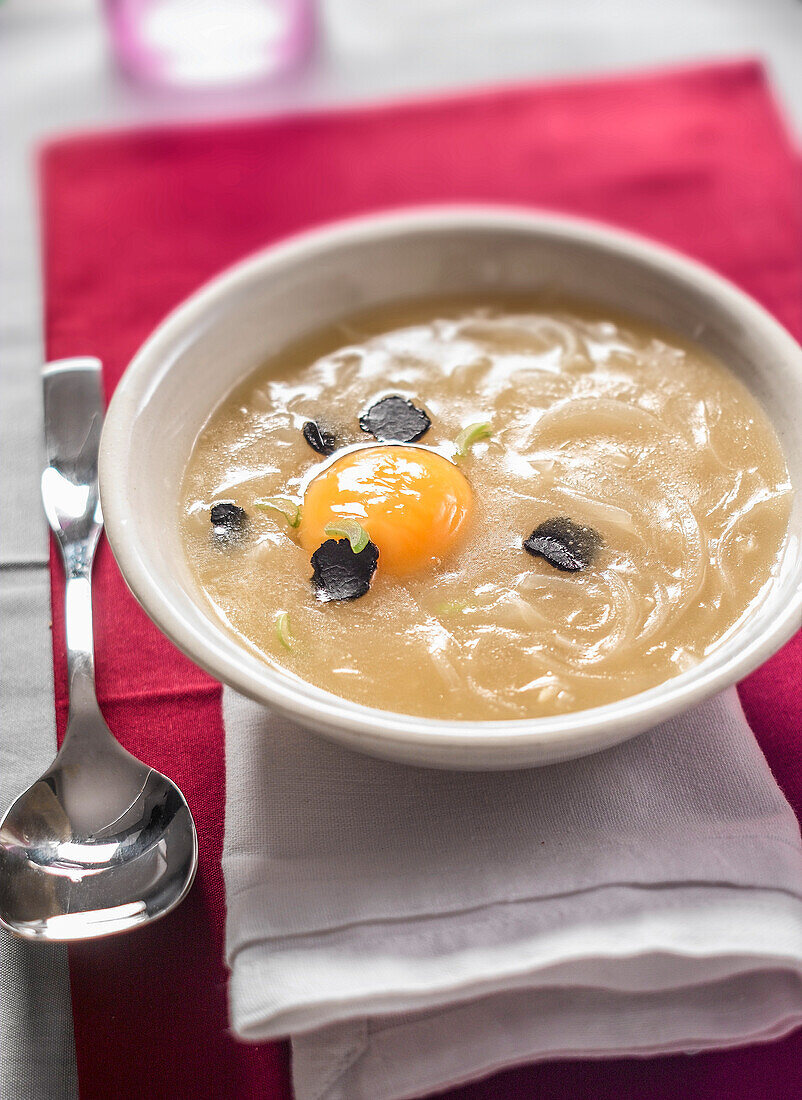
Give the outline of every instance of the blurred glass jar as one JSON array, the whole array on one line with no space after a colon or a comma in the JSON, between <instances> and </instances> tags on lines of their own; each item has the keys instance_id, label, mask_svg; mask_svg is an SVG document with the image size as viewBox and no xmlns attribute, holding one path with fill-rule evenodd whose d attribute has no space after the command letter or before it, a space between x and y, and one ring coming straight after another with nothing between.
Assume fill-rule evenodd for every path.
<instances>
[{"instance_id":1,"label":"blurred glass jar","mask_svg":"<svg viewBox=\"0 0 802 1100\"><path fill-rule=\"evenodd\" d=\"M312 47L315 31L315 0L104 0L114 51L123 71L139 81L164 87L201 89L255 82L295 68L305 60Z\"/></svg>"}]
</instances>

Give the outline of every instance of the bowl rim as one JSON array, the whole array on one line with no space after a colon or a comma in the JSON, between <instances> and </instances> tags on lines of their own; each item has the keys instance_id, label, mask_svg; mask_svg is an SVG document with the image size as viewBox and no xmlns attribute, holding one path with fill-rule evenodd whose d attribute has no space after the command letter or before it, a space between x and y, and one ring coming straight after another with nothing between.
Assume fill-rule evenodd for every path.
<instances>
[{"instance_id":1,"label":"bowl rim","mask_svg":"<svg viewBox=\"0 0 802 1100\"><path fill-rule=\"evenodd\" d=\"M797 566L798 582L792 598L760 633L721 664L713 664L714 652L692 669L644 691L604 705L548 717L487 720L435 719L374 708L338 697L254 657L260 668L244 669L242 658L251 655L231 637L225 646L212 632L201 632L173 607L169 592L149 569L127 498L128 440L132 421L164 364L197 330L200 323L266 271L306 260L322 250L386 239L405 232L518 231L524 235L566 239L578 246L590 246L637 263L722 303L771 346L773 353L794 364L802 377L802 349L786 329L761 305L725 278L675 250L634 233L588 219L513 205L483 204L440 204L397 208L339 220L287 236L230 265L182 301L155 328L131 360L117 386L107 410L100 447L100 495L108 540L124 579L138 602L163 633L198 666L239 692L290 717L325 732L336 731L355 745L467 749L538 747L538 754L579 755L584 744L593 747L612 744L693 706L747 675L787 641L802 624L802 559ZM748 616L738 625L731 638L743 633Z\"/></svg>"}]
</instances>

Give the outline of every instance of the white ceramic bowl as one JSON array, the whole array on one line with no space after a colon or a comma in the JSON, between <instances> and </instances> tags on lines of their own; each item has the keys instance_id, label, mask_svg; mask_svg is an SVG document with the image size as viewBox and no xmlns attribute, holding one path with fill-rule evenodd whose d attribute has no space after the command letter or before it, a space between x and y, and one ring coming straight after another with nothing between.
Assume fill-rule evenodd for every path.
<instances>
[{"instance_id":1,"label":"white ceramic bowl","mask_svg":"<svg viewBox=\"0 0 802 1100\"><path fill-rule=\"evenodd\" d=\"M196 595L182 549L178 526L178 491L192 443L211 412L240 379L288 341L351 310L394 299L463 292L559 290L652 320L696 341L726 363L762 403L781 439L796 490L802 485L802 353L794 340L760 306L710 271L664 248L587 222L512 209L447 207L404 211L342 223L293 238L243 261L194 294L161 324L131 362L111 402L103 432L100 469L102 503L109 540L125 580L148 614L176 645L219 680L314 730L361 751L409 763L461 769L510 768L544 764L581 755L618 743L699 702L752 671L802 625L802 496L797 493L781 562L767 595L723 646L693 669L656 687L616 703L556 717L488 722L431 720L364 707L301 683L264 663L236 643Z\"/></svg>"}]
</instances>

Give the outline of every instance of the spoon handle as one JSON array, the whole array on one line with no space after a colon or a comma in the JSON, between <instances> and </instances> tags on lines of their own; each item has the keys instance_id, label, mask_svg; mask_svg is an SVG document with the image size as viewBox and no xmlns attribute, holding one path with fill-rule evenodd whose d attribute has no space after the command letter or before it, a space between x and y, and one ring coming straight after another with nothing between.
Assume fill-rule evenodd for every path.
<instances>
[{"instance_id":1,"label":"spoon handle","mask_svg":"<svg viewBox=\"0 0 802 1100\"><path fill-rule=\"evenodd\" d=\"M41 490L47 519L59 545L65 569L65 619L71 716L80 711L97 710L94 682L94 658L91 593L91 572L95 551L103 525L98 489L98 453L104 410L100 360L84 357L50 362L43 369L44 416L47 465L42 475Z\"/></svg>"}]
</instances>

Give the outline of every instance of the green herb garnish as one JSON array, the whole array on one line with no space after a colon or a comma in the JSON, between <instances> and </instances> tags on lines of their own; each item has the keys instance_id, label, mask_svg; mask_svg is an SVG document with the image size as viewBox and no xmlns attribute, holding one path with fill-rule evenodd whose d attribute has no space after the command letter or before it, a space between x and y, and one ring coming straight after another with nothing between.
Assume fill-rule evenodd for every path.
<instances>
[{"instance_id":1,"label":"green herb garnish","mask_svg":"<svg viewBox=\"0 0 802 1100\"><path fill-rule=\"evenodd\" d=\"M367 545L370 540L367 531L354 519L344 518L331 522L324 527L324 533L328 536L334 538L347 538L354 554L360 553Z\"/></svg>"},{"instance_id":2,"label":"green herb garnish","mask_svg":"<svg viewBox=\"0 0 802 1100\"><path fill-rule=\"evenodd\" d=\"M285 649L290 650L293 644L292 637L290 630L289 615L287 612L282 612L275 618L275 632L278 640Z\"/></svg>"},{"instance_id":3,"label":"green herb garnish","mask_svg":"<svg viewBox=\"0 0 802 1100\"><path fill-rule=\"evenodd\" d=\"M459 432L455 440L456 453L457 457L464 458L469 454L474 444L478 442L490 439L492 436L492 429L490 423L475 423L467 426Z\"/></svg>"},{"instance_id":4,"label":"green herb garnish","mask_svg":"<svg viewBox=\"0 0 802 1100\"><path fill-rule=\"evenodd\" d=\"M435 608L436 615L445 615L458 614L465 610L469 605L466 600L458 599L453 600L448 600L438 603Z\"/></svg>"},{"instance_id":5,"label":"green herb garnish","mask_svg":"<svg viewBox=\"0 0 802 1100\"><path fill-rule=\"evenodd\" d=\"M297 528L301 521L301 507L288 497L272 497L258 500L254 503L254 507L264 512L278 512L287 522L291 528Z\"/></svg>"}]
</instances>

